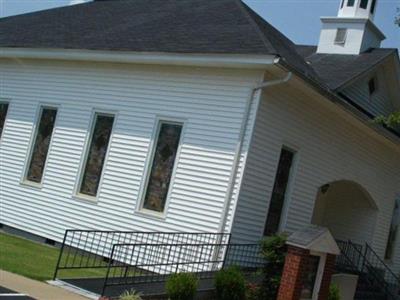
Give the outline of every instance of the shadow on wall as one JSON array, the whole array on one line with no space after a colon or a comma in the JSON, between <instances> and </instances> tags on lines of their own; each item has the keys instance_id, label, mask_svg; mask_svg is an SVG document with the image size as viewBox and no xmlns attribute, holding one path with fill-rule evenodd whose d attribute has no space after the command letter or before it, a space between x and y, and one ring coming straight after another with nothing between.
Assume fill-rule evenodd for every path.
<instances>
[{"instance_id":1,"label":"shadow on wall","mask_svg":"<svg viewBox=\"0 0 400 300\"><path fill-rule=\"evenodd\" d=\"M378 213L378 208L376 203L367 190L357 183L352 181L342 180L326 184L320 187L317 195L312 220L312 224L323 226L328 228L336 239L343 240L350 240L356 243L362 244L372 242L374 231Z\"/></svg>"}]
</instances>

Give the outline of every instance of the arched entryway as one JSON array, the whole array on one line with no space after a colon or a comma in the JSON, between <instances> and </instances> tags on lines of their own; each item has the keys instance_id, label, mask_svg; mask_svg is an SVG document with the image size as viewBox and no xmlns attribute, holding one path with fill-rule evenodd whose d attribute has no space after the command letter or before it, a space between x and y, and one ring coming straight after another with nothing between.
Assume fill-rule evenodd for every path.
<instances>
[{"instance_id":1,"label":"arched entryway","mask_svg":"<svg viewBox=\"0 0 400 300\"><path fill-rule=\"evenodd\" d=\"M375 202L365 188L353 181L342 180L325 184L319 188L313 212L312 223L321 226L327 227L335 238L341 240L350 240L356 243L363 244L367 242L371 244L378 212L378 208Z\"/></svg>"}]
</instances>

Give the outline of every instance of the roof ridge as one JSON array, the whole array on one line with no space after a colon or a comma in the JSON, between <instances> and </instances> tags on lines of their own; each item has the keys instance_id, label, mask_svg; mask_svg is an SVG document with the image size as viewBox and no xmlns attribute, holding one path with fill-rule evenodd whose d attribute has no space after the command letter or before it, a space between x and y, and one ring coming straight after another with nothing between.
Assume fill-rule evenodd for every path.
<instances>
[{"instance_id":1,"label":"roof ridge","mask_svg":"<svg viewBox=\"0 0 400 300\"><path fill-rule=\"evenodd\" d=\"M273 54L280 56L278 53L278 52L274 46L269 43L265 35L260 28L256 21L250 16L249 11L243 6L245 6L251 10L252 10L250 7L241 0L234 0L234 1L236 4L244 14L246 18L252 26L253 27L255 28L258 35L266 48L267 49L271 47L272 47L275 53Z\"/></svg>"}]
</instances>

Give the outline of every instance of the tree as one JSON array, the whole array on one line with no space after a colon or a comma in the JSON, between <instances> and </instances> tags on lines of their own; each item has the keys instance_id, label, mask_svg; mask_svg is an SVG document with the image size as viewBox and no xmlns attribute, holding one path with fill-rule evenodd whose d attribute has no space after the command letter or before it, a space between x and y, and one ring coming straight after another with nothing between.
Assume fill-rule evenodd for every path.
<instances>
[{"instance_id":1,"label":"tree","mask_svg":"<svg viewBox=\"0 0 400 300\"><path fill-rule=\"evenodd\" d=\"M395 112L387 117L381 116L377 117L375 120L377 123L386 125L387 126L391 128L398 128L396 127L400 126L400 111L396 112Z\"/></svg>"},{"instance_id":2,"label":"tree","mask_svg":"<svg viewBox=\"0 0 400 300\"><path fill-rule=\"evenodd\" d=\"M381 116L377 117L375 120L377 123L385 125L391 128L396 128L400 126L400 111L396 112L395 112L387 117ZM395 24L400 27L400 6L397 10L395 18Z\"/></svg>"}]
</instances>

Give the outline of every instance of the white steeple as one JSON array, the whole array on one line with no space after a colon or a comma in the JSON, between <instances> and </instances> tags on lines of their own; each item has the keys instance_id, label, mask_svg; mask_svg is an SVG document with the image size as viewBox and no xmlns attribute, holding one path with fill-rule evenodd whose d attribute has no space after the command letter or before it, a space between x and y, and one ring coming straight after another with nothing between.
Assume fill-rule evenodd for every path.
<instances>
[{"instance_id":1,"label":"white steeple","mask_svg":"<svg viewBox=\"0 0 400 300\"><path fill-rule=\"evenodd\" d=\"M373 21L376 9L376 5L377 1L375 0L341 0L341 2L339 10L338 17L347 18L354 18L352 17L361 18L368 18L372 21Z\"/></svg>"},{"instance_id":2,"label":"white steeple","mask_svg":"<svg viewBox=\"0 0 400 300\"><path fill-rule=\"evenodd\" d=\"M371 48L379 48L382 40L386 39L381 31L374 25L373 21L377 6L377 0L340 0L339 12L337 17L321 17L322 29L318 46L317 53L338 54L350 54L357 55Z\"/></svg>"}]
</instances>

